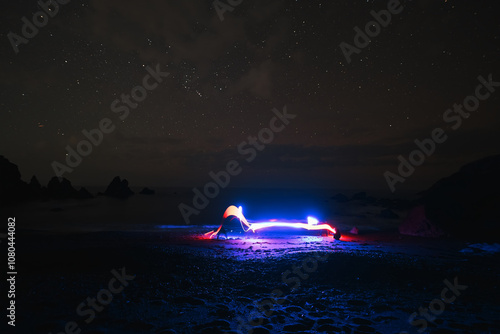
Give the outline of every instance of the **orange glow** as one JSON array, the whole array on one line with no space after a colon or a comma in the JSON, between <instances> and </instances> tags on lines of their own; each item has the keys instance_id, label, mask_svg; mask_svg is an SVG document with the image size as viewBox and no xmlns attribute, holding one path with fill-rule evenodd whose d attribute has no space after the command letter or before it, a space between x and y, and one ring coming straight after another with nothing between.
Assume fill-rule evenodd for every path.
<instances>
[{"instance_id":1,"label":"orange glow","mask_svg":"<svg viewBox=\"0 0 500 334\"><path fill-rule=\"evenodd\" d=\"M240 219L240 221L244 224L249 228L251 228L250 224L246 219L243 214L241 205L238 209L236 206L231 205L231 206L228 207L224 213L223 218L224 219L225 219L230 216L235 216Z\"/></svg>"}]
</instances>

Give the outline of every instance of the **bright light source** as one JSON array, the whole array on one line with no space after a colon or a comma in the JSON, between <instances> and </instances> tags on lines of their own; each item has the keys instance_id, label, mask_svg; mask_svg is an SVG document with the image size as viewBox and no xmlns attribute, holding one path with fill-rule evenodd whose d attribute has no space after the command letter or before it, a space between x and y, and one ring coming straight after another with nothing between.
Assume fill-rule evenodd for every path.
<instances>
[{"instance_id":1,"label":"bright light source","mask_svg":"<svg viewBox=\"0 0 500 334\"><path fill-rule=\"evenodd\" d=\"M317 225L319 223L318 219L314 218L315 217L308 216L307 219L308 224L311 225Z\"/></svg>"},{"instance_id":2,"label":"bright light source","mask_svg":"<svg viewBox=\"0 0 500 334\"><path fill-rule=\"evenodd\" d=\"M242 206L239 206L238 208L241 213L243 214L243 211Z\"/></svg>"}]
</instances>

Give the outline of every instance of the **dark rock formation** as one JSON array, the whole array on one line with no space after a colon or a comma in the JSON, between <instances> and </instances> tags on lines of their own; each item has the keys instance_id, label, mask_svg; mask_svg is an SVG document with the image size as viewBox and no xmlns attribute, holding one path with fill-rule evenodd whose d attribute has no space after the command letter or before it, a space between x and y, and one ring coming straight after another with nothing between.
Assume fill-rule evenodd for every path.
<instances>
[{"instance_id":1,"label":"dark rock formation","mask_svg":"<svg viewBox=\"0 0 500 334\"><path fill-rule=\"evenodd\" d=\"M415 207L410 211L408 217L399 228L400 233L418 236L440 236L446 234L469 238L472 236L476 239L487 239L497 235L490 232L497 230L498 218L498 209L500 205L500 154L481 159L463 166L458 172L437 182L427 190L421 193L422 197L419 201L424 204ZM481 233L473 233L471 227L475 231L481 231Z\"/></svg>"},{"instance_id":2,"label":"dark rock formation","mask_svg":"<svg viewBox=\"0 0 500 334\"><path fill-rule=\"evenodd\" d=\"M400 217L390 209L385 209L381 211L380 214L379 214L376 216L380 218L391 219L396 219Z\"/></svg>"},{"instance_id":3,"label":"dark rock formation","mask_svg":"<svg viewBox=\"0 0 500 334\"><path fill-rule=\"evenodd\" d=\"M28 189L30 198L35 199L41 198L44 194L46 192L46 188L43 188L36 177L37 176L32 176L32 177L29 184L28 185Z\"/></svg>"},{"instance_id":4,"label":"dark rock formation","mask_svg":"<svg viewBox=\"0 0 500 334\"><path fill-rule=\"evenodd\" d=\"M9 160L2 156L0 156L0 198L1 204L13 202L26 199L29 191L28 186L25 182L21 180L21 175L19 171L18 166L10 162Z\"/></svg>"},{"instance_id":5,"label":"dark rock formation","mask_svg":"<svg viewBox=\"0 0 500 334\"><path fill-rule=\"evenodd\" d=\"M467 235L471 226L475 228L493 228L494 223L498 223L498 209L500 205L500 155L495 155L465 165L456 173L440 180L429 189L423 193L423 200L426 215L430 220L453 234L460 234Z\"/></svg>"},{"instance_id":6,"label":"dark rock formation","mask_svg":"<svg viewBox=\"0 0 500 334\"><path fill-rule=\"evenodd\" d=\"M416 203L415 201L404 199L391 199L383 198L376 201L376 204L383 207L394 210L408 210L420 203Z\"/></svg>"},{"instance_id":7,"label":"dark rock formation","mask_svg":"<svg viewBox=\"0 0 500 334\"><path fill-rule=\"evenodd\" d=\"M78 192L77 197L79 199L87 199L94 198L94 196L85 188L83 187L82 186Z\"/></svg>"},{"instance_id":8,"label":"dark rock formation","mask_svg":"<svg viewBox=\"0 0 500 334\"><path fill-rule=\"evenodd\" d=\"M70 181L64 178L53 177L49 182L47 186L47 193L50 198L61 199L78 198L78 191L74 188L72 186Z\"/></svg>"},{"instance_id":9,"label":"dark rock formation","mask_svg":"<svg viewBox=\"0 0 500 334\"><path fill-rule=\"evenodd\" d=\"M399 231L401 234L414 236L427 237L439 237L445 234L443 230L438 226L429 220L426 216L425 212L425 208L422 204L410 210L408 217L404 221L399 227Z\"/></svg>"},{"instance_id":10,"label":"dark rock formation","mask_svg":"<svg viewBox=\"0 0 500 334\"><path fill-rule=\"evenodd\" d=\"M104 194L107 196L116 198L125 199L129 197L134 194L130 189L128 186L128 181L125 179L121 180L119 176L116 176L108 186Z\"/></svg>"},{"instance_id":11,"label":"dark rock formation","mask_svg":"<svg viewBox=\"0 0 500 334\"><path fill-rule=\"evenodd\" d=\"M155 191L150 189L146 187L144 188L140 191L140 194L149 195L154 195L155 193Z\"/></svg>"},{"instance_id":12,"label":"dark rock formation","mask_svg":"<svg viewBox=\"0 0 500 334\"><path fill-rule=\"evenodd\" d=\"M70 181L64 178L53 177L48 183L47 188L42 187L36 176L32 176L30 183L28 184L21 180L21 175L17 166L2 156L0 156L0 205L29 200L54 198L52 199L84 199L95 197L84 188L82 188L78 191L72 186Z\"/></svg>"}]
</instances>

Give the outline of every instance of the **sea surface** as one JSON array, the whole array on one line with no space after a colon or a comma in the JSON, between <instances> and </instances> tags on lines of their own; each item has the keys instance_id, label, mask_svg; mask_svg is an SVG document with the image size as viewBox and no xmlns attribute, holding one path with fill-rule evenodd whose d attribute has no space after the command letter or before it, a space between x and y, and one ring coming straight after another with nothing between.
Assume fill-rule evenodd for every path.
<instances>
[{"instance_id":1,"label":"sea surface","mask_svg":"<svg viewBox=\"0 0 500 334\"><path fill-rule=\"evenodd\" d=\"M225 209L230 205L242 206L245 216L250 220L273 219L304 219L308 216L313 216L322 221L336 217L335 202L330 198L340 192L349 197L362 190L298 189L271 189L231 188L221 189L217 195L205 200L195 194L192 188L152 188L157 192L153 195L145 195L139 194L140 189L132 189L136 194L124 200L100 196L86 200L56 200L28 202L8 209L10 215L16 215L18 226L36 230L85 231L118 230L149 230L161 226L179 227L194 226L207 226L219 225ZM366 191L367 195L377 198L396 198L387 191ZM398 193L399 198L413 198L415 193L404 194ZM88 188L94 195L106 187ZM185 215L181 213L180 207L184 207Z\"/></svg>"}]
</instances>

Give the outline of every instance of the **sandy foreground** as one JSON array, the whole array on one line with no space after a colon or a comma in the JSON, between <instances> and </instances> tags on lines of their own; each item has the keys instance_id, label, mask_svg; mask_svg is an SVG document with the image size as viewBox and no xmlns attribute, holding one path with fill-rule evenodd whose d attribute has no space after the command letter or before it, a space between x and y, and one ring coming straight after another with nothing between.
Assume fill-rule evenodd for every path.
<instances>
[{"instance_id":1,"label":"sandy foreground","mask_svg":"<svg viewBox=\"0 0 500 334\"><path fill-rule=\"evenodd\" d=\"M16 327L8 327L8 333L293 333L418 333L424 330L428 333L500 333L499 255L471 242L448 239L426 239L400 236L397 232L367 232L361 235L344 235L340 241L310 233L259 233L236 236L228 240L205 240L202 235L207 227L177 228L164 227L148 231L105 231L85 233L59 233L21 229L17 231L17 251L18 273L16 285Z\"/></svg>"}]
</instances>

